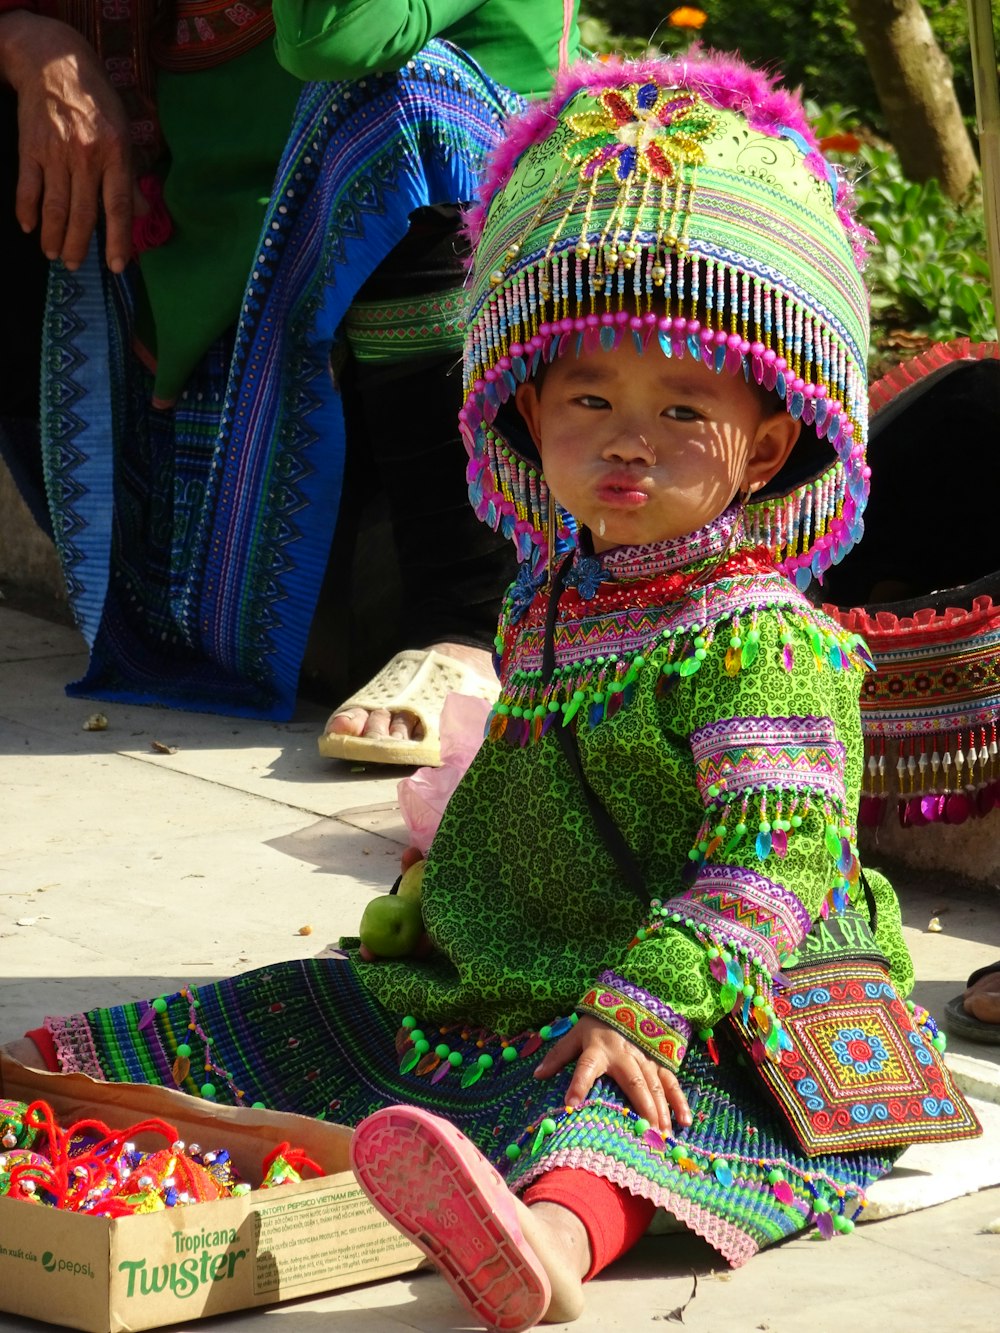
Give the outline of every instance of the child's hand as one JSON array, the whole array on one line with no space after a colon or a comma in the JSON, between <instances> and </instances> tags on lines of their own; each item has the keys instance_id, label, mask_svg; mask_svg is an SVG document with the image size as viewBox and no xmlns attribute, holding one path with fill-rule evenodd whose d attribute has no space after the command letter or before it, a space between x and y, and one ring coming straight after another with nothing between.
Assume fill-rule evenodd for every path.
<instances>
[{"instance_id":1,"label":"child's hand","mask_svg":"<svg viewBox=\"0 0 1000 1333\"><path fill-rule=\"evenodd\" d=\"M680 1126L689 1126L692 1117L686 1099L674 1074L645 1055L642 1050L607 1024L592 1016L583 1016L547 1053L535 1070L535 1078L547 1078L574 1060L577 1064L566 1096L566 1106L579 1106L589 1093L598 1078L607 1075L614 1080L635 1112L666 1135L671 1131L671 1112Z\"/></svg>"}]
</instances>

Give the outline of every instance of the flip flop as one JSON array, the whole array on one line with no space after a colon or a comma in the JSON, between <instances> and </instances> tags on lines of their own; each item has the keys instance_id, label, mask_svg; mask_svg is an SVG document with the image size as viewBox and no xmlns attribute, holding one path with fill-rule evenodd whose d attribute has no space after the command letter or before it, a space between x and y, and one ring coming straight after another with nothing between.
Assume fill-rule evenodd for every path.
<instances>
[{"instance_id":1,"label":"flip flop","mask_svg":"<svg viewBox=\"0 0 1000 1333\"><path fill-rule=\"evenodd\" d=\"M1000 1024L986 1023L965 1011L963 1001L963 995L958 995L944 1005L944 1027L951 1035L982 1044L1000 1045ZM1000 972L1000 961L978 968L967 979L967 989L986 976Z\"/></svg>"},{"instance_id":2,"label":"flip flop","mask_svg":"<svg viewBox=\"0 0 1000 1333\"><path fill-rule=\"evenodd\" d=\"M450 693L464 694L494 702L498 693L498 683L482 676L469 664L431 649L400 651L363 687L338 707L328 720L323 735L317 739L321 756L365 763L435 767L441 765L440 718L446 696ZM369 711L376 709L412 713L419 721L423 734L416 739L358 737L329 732L333 717L354 705Z\"/></svg>"},{"instance_id":3,"label":"flip flop","mask_svg":"<svg viewBox=\"0 0 1000 1333\"><path fill-rule=\"evenodd\" d=\"M359 1123L349 1146L352 1167L360 1186L377 1210L431 1259L468 1310L491 1330L514 1333L532 1328L542 1319L551 1301L551 1286L544 1268L520 1230L514 1198L499 1173L460 1131L448 1122L418 1108L403 1106L382 1109Z\"/></svg>"}]
</instances>

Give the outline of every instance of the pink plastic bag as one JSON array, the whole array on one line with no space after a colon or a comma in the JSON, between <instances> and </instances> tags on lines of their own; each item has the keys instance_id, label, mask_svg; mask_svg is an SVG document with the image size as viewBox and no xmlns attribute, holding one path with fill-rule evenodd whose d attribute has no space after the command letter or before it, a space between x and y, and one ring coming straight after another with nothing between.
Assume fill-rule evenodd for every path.
<instances>
[{"instance_id":1,"label":"pink plastic bag","mask_svg":"<svg viewBox=\"0 0 1000 1333\"><path fill-rule=\"evenodd\" d=\"M440 733L442 763L440 767L423 767L398 783L397 790L400 810L411 837L411 842L425 857L436 832L447 802L481 746L492 705L487 701L463 694L451 693L446 698L441 712Z\"/></svg>"}]
</instances>

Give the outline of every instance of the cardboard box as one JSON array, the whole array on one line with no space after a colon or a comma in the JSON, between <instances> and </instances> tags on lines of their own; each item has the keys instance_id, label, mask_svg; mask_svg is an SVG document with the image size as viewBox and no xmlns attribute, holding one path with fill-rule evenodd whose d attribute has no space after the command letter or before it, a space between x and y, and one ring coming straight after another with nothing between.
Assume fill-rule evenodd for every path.
<instances>
[{"instance_id":1,"label":"cardboard box","mask_svg":"<svg viewBox=\"0 0 1000 1333\"><path fill-rule=\"evenodd\" d=\"M20 1200L0 1198L0 1310L92 1333L128 1333L359 1284L414 1270L424 1257L371 1207L348 1168L349 1129L296 1115L218 1107L171 1089L99 1083L81 1074L51 1074L28 1069L0 1053L0 1088L5 1096L28 1102L41 1098L51 1105L61 1126L91 1115L118 1129L151 1117L164 1118L184 1141L228 1149L241 1177L259 1180L263 1156L286 1139L325 1167L329 1175L234 1198L179 1207L157 1213L110 1220L46 1208ZM163 1147L163 1140L136 1138L140 1146Z\"/></svg>"}]
</instances>

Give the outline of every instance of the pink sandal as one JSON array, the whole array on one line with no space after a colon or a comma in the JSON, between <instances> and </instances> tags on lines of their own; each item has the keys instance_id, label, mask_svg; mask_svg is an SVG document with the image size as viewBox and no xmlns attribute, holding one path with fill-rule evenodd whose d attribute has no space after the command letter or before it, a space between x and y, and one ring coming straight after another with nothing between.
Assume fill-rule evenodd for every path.
<instances>
[{"instance_id":1,"label":"pink sandal","mask_svg":"<svg viewBox=\"0 0 1000 1333\"><path fill-rule=\"evenodd\" d=\"M418 1108L401 1106L382 1109L366 1118L355 1130L350 1147L351 1163L359 1184L374 1206L433 1261L468 1309L491 1329L514 1333L534 1327L543 1317L551 1301L551 1287L544 1268L521 1232L513 1197L499 1173L460 1131L448 1122Z\"/></svg>"}]
</instances>

